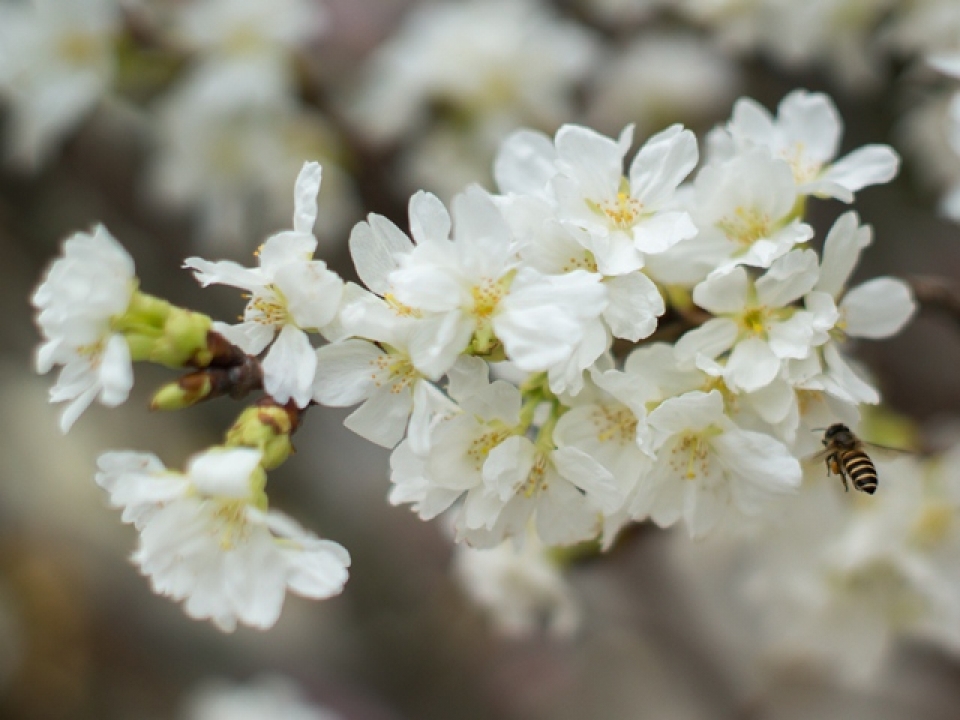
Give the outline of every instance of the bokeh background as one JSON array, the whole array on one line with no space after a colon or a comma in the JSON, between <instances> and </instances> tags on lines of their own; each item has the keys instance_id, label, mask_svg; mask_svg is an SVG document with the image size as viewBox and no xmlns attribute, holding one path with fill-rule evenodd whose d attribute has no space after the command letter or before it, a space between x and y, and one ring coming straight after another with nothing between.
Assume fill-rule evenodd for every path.
<instances>
[{"instance_id":1,"label":"bokeh background","mask_svg":"<svg viewBox=\"0 0 960 720\"><path fill-rule=\"evenodd\" d=\"M926 67L926 54L960 48L960 7L951 1L820 0L808 3L610 0L427 2L404 0L167 0L55 2L0 1L0 297L0 469L0 718L143 719L189 718L195 694L214 678L244 684L266 675L285 675L310 702L346 720L728 718L954 718L960 703L960 660L926 644L900 642L877 683L853 687L826 669L763 665L749 639L749 612L738 604L725 564L703 571L706 548L672 533L643 528L609 555L573 566L567 574L581 606L581 628L571 637L501 637L450 574L451 547L443 528L387 504L388 455L342 428L343 411L313 408L296 437L298 454L270 479L271 503L351 550L353 569L344 595L318 604L289 596L279 625L265 633L242 628L229 635L187 618L175 604L155 595L127 559L137 540L92 481L97 454L126 447L157 453L171 467L218 439L240 408L227 399L167 416L146 410L152 389L173 377L162 369L139 367L132 397L116 411L93 406L66 437L57 431L57 409L45 403L50 380L34 375L31 292L65 236L101 221L131 252L145 291L229 320L243 303L229 288L201 291L180 265L190 254L244 261L270 231L287 225L295 173L307 158L323 161L318 254L348 279L353 276L346 245L351 225L375 211L404 226L407 197L421 187L447 198L469 181L490 185L490 162L500 137L525 125L552 133L562 122L583 122L611 135L636 122L638 140L674 121L703 132L727 117L737 96L751 96L770 108L795 87L824 91L834 98L846 123L843 152L869 142L892 143L905 159L896 182L859 193L855 209L876 231L857 276L932 274L960 283L960 226L938 213L939 198L960 178L960 161L948 143L948 102L959 85ZM930 450L953 441L960 402L960 325L936 310L923 312L898 338L858 348L890 408L916 421ZM812 208L819 237L843 207L823 201Z\"/></svg>"}]
</instances>

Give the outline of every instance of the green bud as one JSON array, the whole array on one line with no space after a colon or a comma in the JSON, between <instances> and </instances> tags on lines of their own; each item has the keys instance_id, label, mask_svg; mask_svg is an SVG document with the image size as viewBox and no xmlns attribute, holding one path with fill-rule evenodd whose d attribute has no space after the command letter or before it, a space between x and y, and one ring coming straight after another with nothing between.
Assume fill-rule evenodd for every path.
<instances>
[{"instance_id":1,"label":"green bud","mask_svg":"<svg viewBox=\"0 0 960 720\"><path fill-rule=\"evenodd\" d=\"M265 400L256 405L245 409L227 432L225 445L230 446L259 448L263 454L262 466L268 470L279 466L291 455L294 450L290 436L296 428L296 424L299 419L299 410L292 406L292 410L278 405L269 400Z\"/></svg>"},{"instance_id":2,"label":"green bud","mask_svg":"<svg viewBox=\"0 0 960 720\"><path fill-rule=\"evenodd\" d=\"M212 321L208 316L171 305L167 301L136 291L125 313L113 319L113 328L125 336L134 361L149 361L173 368L180 368L188 365L203 366L209 363L211 354L207 346L207 336L212 326Z\"/></svg>"},{"instance_id":3,"label":"green bud","mask_svg":"<svg viewBox=\"0 0 960 720\"><path fill-rule=\"evenodd\" d=\"M209 374L202 372L197 372L186 375L178 380L163 386L155 393L150 405L152 410L176 410L189 407L208 397L213 389L213 384Z\"/></svg>"}]
</instances>

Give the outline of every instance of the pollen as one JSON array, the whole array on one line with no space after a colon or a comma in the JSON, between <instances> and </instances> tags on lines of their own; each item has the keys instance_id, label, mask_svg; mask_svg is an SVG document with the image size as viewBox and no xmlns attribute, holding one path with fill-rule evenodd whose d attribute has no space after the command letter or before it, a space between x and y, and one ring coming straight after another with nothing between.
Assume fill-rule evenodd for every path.
<instances>
[{"instance_id":1,"label":"pollen","mask_svg":"<svg viewBox=\"0 0 960 720\"><path fill-rule=\"evenodd\" d=\"M370 377L376 387L380 387L388 383L391 394L399 394L411 386L420 375L416 370L408 357L399 354L389 353L378 357L371 361L373 371Z\"/></svg>"},{"instance_id":2,"label":"pollen","mask_svg":"<svg viewBox=\"0 0 960 720\"><path fill-rule=\"evenodd\" d=\"M484 319L489 319L494 313L507 288L501 282L487 278L470 288L473 301L473 313L478 317Z\"/></svg>"},{"instance_id":3,"label":"pollen","mask_svg":"<svg viewBox=\"0 0 960 720\"><path fill-rule=\"evenodd\" d=\"M544 455L539 454L534 463L521 490L522 494L528 498L539 492L542 492L548 489L549 485L547 481L546 464L546 459Z\"/></svg>"},{"instance_id":4,"label":"pollen","mask_svg":"<svg viewBox=\"0 0 960 720\"><path fill-rule=\"evenodd\" d=\"M822 164L817 162L812 162L807 158L804 157L805 151L805 145L801 142L796 142L790 147L782 152L781 156L791 167L796 183L800 185L814 181L819 175L822 168Z\"/></svg>"},{"instance_id":5,"label":"pollen","mask_svg":"<svg viewBox=\"0 0 960 720\"><path fill-rule=\"evenodd\" d=\"M506 428L490 428L487 432L477 437L471 442L466 454L467 457L477 472L481 472L483 464L492 450L506 439L512 434L510 430Z\"/></svg>"},{"instance_id":6,"label":"pollen","mask_svg":"<svg viewBox=\"0 0 960 720\"><path fill-rule=\"evenodd\" d=\"M265 325L271 325L275 326L288 324L290 316L283 296L278 293L272 296L268 295L260 295L253 298L246 309L245 315L247 319Z\"/></svg>"},{"instance_id":7,"label":"pollen","mask_svg":"<svg viewBox=\"0 0 960 720\"><path fill-rule=\"evenodd\" d=\"M626 407L614 408L603 406L596 409L591 417L597 430L597 440L602 443L611 442L616 442L622 445L636 442L637 417Z\"/></svg>"},{"instance_id":8,"label":"pollen","mask_svg":"<svg viewBox=\"0 0 960 720\"><path fill-rule=\"evenodd\" d=\"M772 228L771 220L767 215L758 209L739 206L734 211L732 216L725 216L714 224L719 229L732 241L746 248L752 245L757 241L770 235Z\"/></svg>"},{"instance_id":9,"label":"pollen","mask_svg":"<svg viewBox=\"0 0 960 720\"><path fill-rule=\"evenodd\" d=\"M394 294L388 292L383 297L384 300L397 315L401 317L410 317L417 318L421 317L421 312L418 310L402 303L396 298Z\"/></svg>"},{"instance_id":10,"label":"pollen","mask_svg":"<svg viewBox=\"0 0 960 720\"><path fill-rule=\"evenodd\" d=\"M744 330L753 335L761 336L765 335L766 329L766 324L769 317L769 313L766 308L760 307L756 307L748 310L740 317L740 325Z\"/></svg>"},{"instance_id":11,"label":"pollen","mask_svg":"<svg viewBox=\"0 0 960 720\"><path fill-rule=\"evenodd\" d=\"M231 550L246 538L248 531L246 519L246 503L242 501L218 502L214 514L214 522L212 526L217 535L220 548L224 551Z\"/></svg>"},{"instance_id":12,"label":"pollen","mask_svg":"<svg viewBox=\"0 0 960 720\"><path fill-rule=\"evenodd\" d=\"M669 460L671 468L679 474L684 480L695 480L701 475L706 475L709 467L709 445L700 433L687 433L672 448Z\"/></svg>"},{"instance_id":13,"label":"pollen","mask_svg":"<svg viewBox=\"0 0 960 720\"><path fill-rule=\"evenodd\" d=\"M617 229L624 230L630 229L642 218L644 207L640 201L629 194L628 188L621 188L617 193L615 200L607 200L593 204L596 210L605 215L612 226Z\"/></svg>"}]
</instances>

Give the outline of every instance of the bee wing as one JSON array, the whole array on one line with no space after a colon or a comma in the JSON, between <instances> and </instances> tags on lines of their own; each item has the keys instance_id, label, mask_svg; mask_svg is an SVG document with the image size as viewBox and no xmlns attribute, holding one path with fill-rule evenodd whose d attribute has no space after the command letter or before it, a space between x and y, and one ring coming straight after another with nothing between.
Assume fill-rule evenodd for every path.
<instances>
[{"instance_id":1,"label":"bee wing","mask_svg":"<svg viewBox=\"0 0 960 720\"><path fill-rule=\"evenodd\" d=\"M832 448L828 447L802 459L802 462L811 464L824 461L833 450Z\"/></svg>"},{"instance_id":2,"label":"bee wing","mask_svg":"<svg viewBox=\"0 0 960 720\"><path fill-rule=\"evenodd\" d=\"M888 461L903 457L911 453L909 450L880 445L864 441L861 441L863 448L873 459Z\"/></svg>"}]
</instances>

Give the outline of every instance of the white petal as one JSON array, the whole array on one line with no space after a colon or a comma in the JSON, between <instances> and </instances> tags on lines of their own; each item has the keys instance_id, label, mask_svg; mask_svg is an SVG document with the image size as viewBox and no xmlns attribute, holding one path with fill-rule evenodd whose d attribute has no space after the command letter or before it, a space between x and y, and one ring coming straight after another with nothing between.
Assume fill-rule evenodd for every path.
<instances>
[{"instance_id":1,"label":"white petal","mask_svg":"<svg viewBox=\"0 0 960 720\"><path fill-rule=\"evenodd\" d=\"M748 392L756 391L772 382L780 370L780 360L771 350L768 344L756 338L749 338L736 344L728 359L724 372L724 378L730 387Z\"/></svg>"},{"instance_id":2,"label":"white petal","mask_svg":"<svg viewBox=\"0 0 960 720\"><path fill-rule=\"evenodd\" d=\"M888 145L868 145L857 149L830 166L822 176L821 180L835 183L853 192L871 185L887 183L895 177L899 169L900 161L899 155Z\"/></svg>"},{"instance_id":3,"label":"white petal","mask_svg":"<svg viewBox=\"0 0 960 720\"><path fill-rule=\"evenodd\" d=\"M250 477L261 461L262 453L257 449L243 447L237 448L210 450L194 456L187 463L186 474L197 489L206 495L217 497L245 498L251 495Z\"/></svg>"},{"instance_id":4,"label":"white petal","mask_svg":"<svg viewBox=\"0 0 960 720\"><path fill-rule=\"evenodd\" d=\"M872 243L872 228L867 225L860 225L856 212L848 211L839 217L832 226L824 242L820 273L815 289L829 294L836 299L843 290L858 261L861 250Z\"/></svg>"},{"instance_id":5,"label":"white petal","mask_svg":"<svg viewBox=\"0 0 960 720\"><path fill-rule=\"evenodd\" d=\"M519 130L510 135L502 142L494 164L494 177L501 192L538 196L545 194L550 181L556 173L556 151L552 140L543 133L530 130Z\"/></svg>"},{"instance_id":6,"label":"white petal","mask_svg":"<svg viewBox=\"0 0 960 720\"><path fill-rule=\"evenodd\" d=\"M818 279L819 265L817 254L812 250L793 250L774 262L764 275L755 284L758 298L761 304L767 307L785 307L812 290Z\"/></svg>"},{"instance_id":7,"label":"white petal","mask_svg":"<svg viewBox=\"0 0 960 720\"><path fill-rule=\"evenodd\" d=\"M621 508L625 498L624 488L618 486L609 470L583 451L573 447L563 447L554 451L552 455L556 469L562 476L585 492L606 514L612 514Z\"/></svg>"},{"instance_id":8,"label":"white petal","mask_svg":"<svg viewBox=\"0 0 960 720\"><path fill-rule=\"evenodd\" d=\"M262 362L264 391L282 405L292 399L298 407L304 407L312 400L314 379L317 362L316 354L305 333L288 324L281 331Z\"/></svg>"},{"instance_id":9,"label":"white petal","mask_svg":"<svg viewBox=\"0 0 960 720\"><path fill-rule=\"evenodd\" d=\"M607 279L605 283L609 298L609 304L603 315L614 336L635 342L650 335L656 329L658 317L664 313L665 309L664 301L655 283L642 273L636 272Z\"/></svg>"},{"instance_id":10,"label":"white petal","mask_svg":"<svg viewBox=\"0 0 960 720\"><path fill-rule=\"evenodd\" d=\"M358 275L367 288L379 295L383 296L390 290L388 275L399 267L399 258L413 250L413 242L387 218L371 213L367 222L361 222L354 226L349 239L349 249Z\"/></svg>"},{"instance_id":11,"label":"white petal","mask_svg":"<svg viewBox=\"0 0 960 720\"><path fill-rule=\"evenodd\" d=\"M271 236L261 245L258 251L258 257L260 265L265 275L272 279L277 270L290 263L299 263L308 261L313 257L317 244L317 240L312 234L290 231L282 231Z\"/></svg>"},{"instance_id":12,"label":"white petal","mask_svg":"<svg viewBox=\"0 0 960 720\"><path fill-rule=\"evenodd\" d=\"M214 262L191 256L184 261L183 267L194 270L194 274L201 286L206 287L212 284L222 284L247 290L251 292L263 287L268 281L264 277L259 269L246 268L232 261L220 261Z\"/></svg>"},{"instance_id":13,"label":"white petal","mask_svg":"<svg viewBox=\"0 0 960 720\"><path fill-rule=\"evenodd\" d=\"M681 241L694 237L697 233L697 229L689 214L683 211L668 211L660 212L635 226L633 230L634 245L640 252L648 254L658 254L666 251Z\"/></svg>"},{"instance_id":14,"label":"white petal","mask_svg":"<svg viewBox=\"0 0 960 720\"><path fill-rule=\"evenodd\" d=\"M294 192L294 204L293 227L295 231L312 234L317 215L317 197L321 183L322 169L318 162L305 162L297 177Z\"/></svg>"},{"instance_id":15,"label":"white petal","mask_svg":"<svg viewBox=\"0 0 960 720\"><path fill-rule=\"evenodd\" d=\"M288 311L294 323L302 329L315 330L325 326L333 320L337 313L343 293L344 283L337 274L329 270L324 262L316 261L289 263L278 269L275 274L275 286L285 297Z\"/></svg>"},{"instance_id":16,"label":"white petal","mask_svg":"<svg viewBox=\"0 0 960 720\"><path fill-rule=\"evenodd\" d=\"M313 386L314 399L321 404L336 407L344 407L356 404L367 397L378 383L378 372L377 361L386 354L374 343L356 339L350 339L342 342L323 346L316 351L317 358L316 375Z\"/></svg>"},{"instance_id":17,"label":"white petal","mask_svg":"<svg viewBox=\"0 0 960 720\"><path fill-rule=\"evenodd\" d=\"M746 305L750 288L750 281L746 270L742 267L735 267L725 273L714 273L694 288L693 295L694 302L701 307L715 314L736 313L741 311Z\"/></svg>"},{"instance_id":18,"label":"white petal","mask_svg":"<svg viewBox=\"0 0 960 720\"><path fill-rule=\"evenodd\" d=\"M408 388L395 392L386 387L381 387L372 393L367 401L345 419L344 426L369 441L386 448L392 448L402 439L412 407L412 391Z\"/></svg>"},{"instance_id":19,"label":"white petal","mask_svg":"<svg viewBox=\"0 0 960 720\"><path fill-rule=\"evenodd\" d=\"M738 330L736 322L723 318L715 318L708 321L699 327L685 333L677 342L675 346L675 354L678 362L684 365L690 365L700 354L709 358L714 358L732 347L736 341Z\"/></svg>"},{"instance_id":20,"label":"white petal","mask_svg":"<svg viewBox=\"0 0 960 720\"><path fill-rule=\"evenodd\" d=\"M900 331L918 309L910 288L904 281L885 277L870 280L851 290L843 299L840 305L841 311L846 321L845 331L849 336L876 339L889 337Z\"/></svg>"},{"instance_id":21,"label":"white petal","mask_svg":"<svg viewBox=\"0 0 960 720\"><path fill-rule=\"evenodd\" d=\"M645 142L631 165L629 177L632 195L649 208L660 208L671 198L675 190L698 163L698 152L696 138L690 130L683 129L681 125L676 124L655 135Z\"/></svg>"},{"instance_id":22,"label":"white petal","mask_svg":"<svg viewBox=\"0 0 960 720\"><path fill-rule=\"evenodd\" d=\"M648 417L648 424L664 435L673 435L689 429L698 430L720 422L724 415L723 400L718 390L713 390L709 393L693 391L666 400L653 410Z\"/></svg>"},{"instance_id":23,"label":"white petal","mask_svg":"<svg viewBox=\"0 0 960 720\"><path fill-rule=\"evenodd\" d=\"M419 245L432 240L447 240L450 236L452 221L450 215L439 198L429 192L419 191L410 198L408 209L411 235Z\"/></svg>"},{"instance_id":24,"label":"white petal","mask_svg":"<svg viewBox=\"0 0 960 720\"><path fill-rule=\"evenodd\" d=\"M115 334L110 336L101 358L99 375L98 379L101 387L98 399L101 403L109 407L114 407L124 402L127 398L134 381L132 363L128 344L123 336Z\"/></svg>"}]
</instances>

